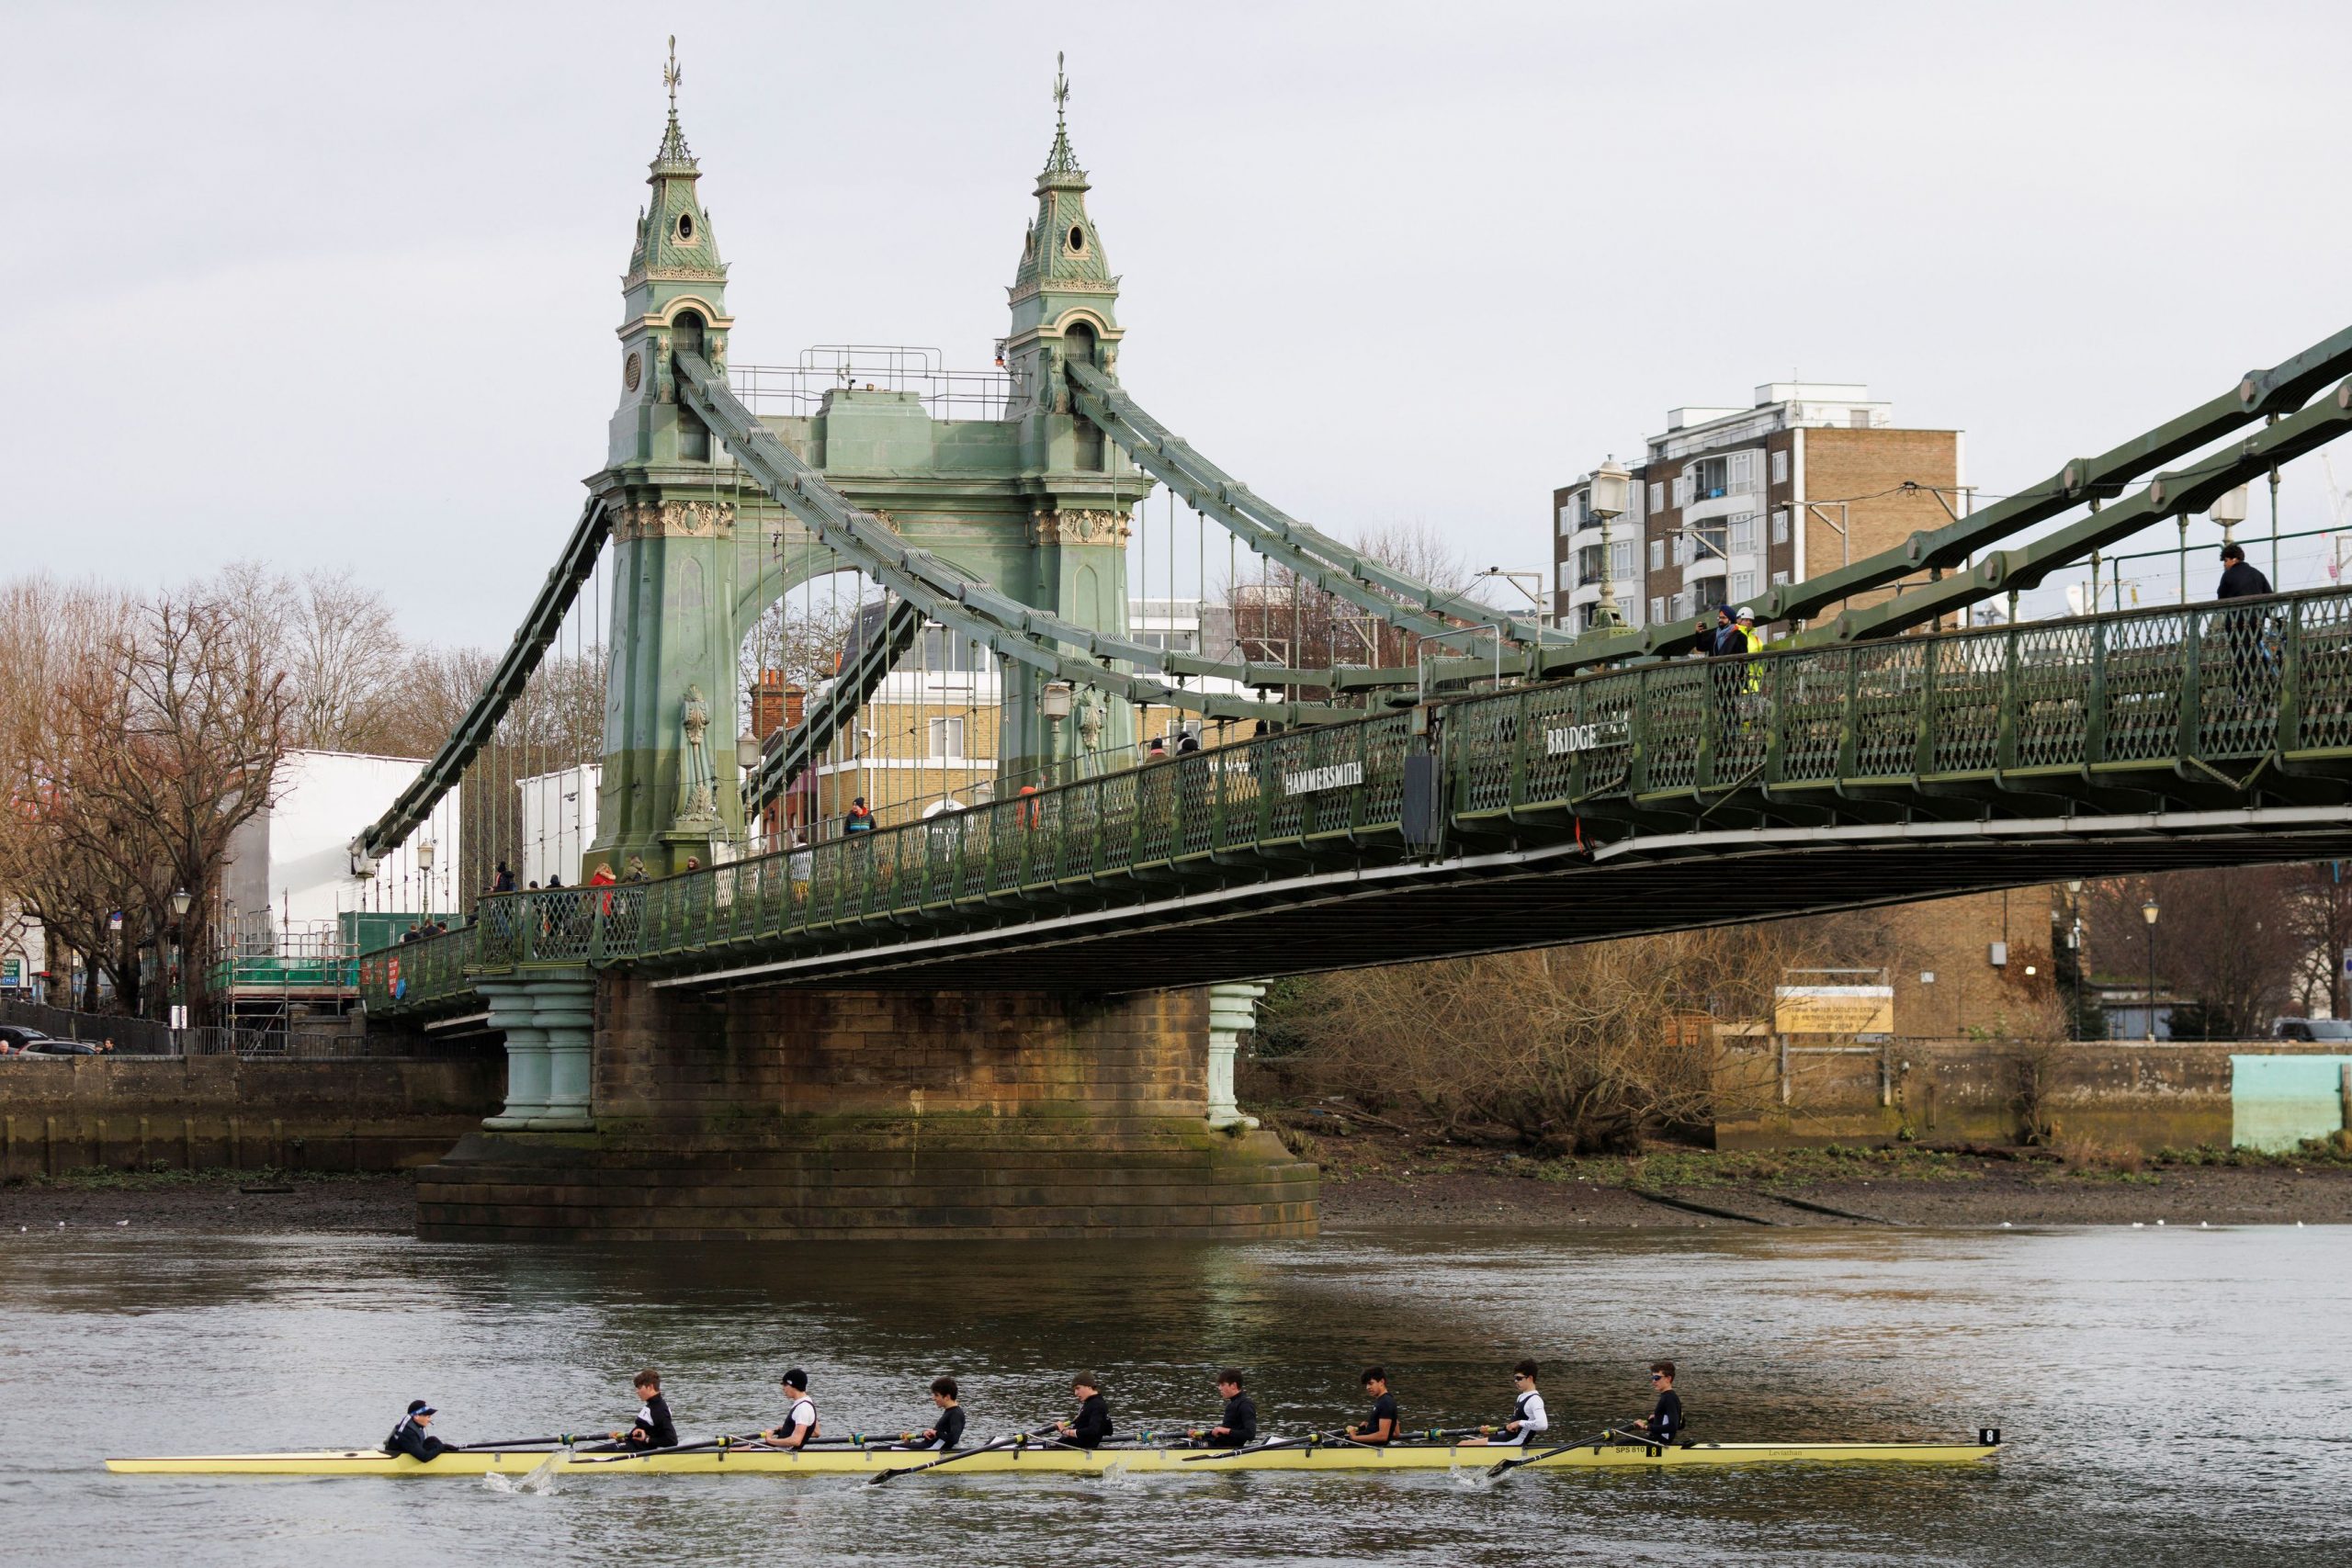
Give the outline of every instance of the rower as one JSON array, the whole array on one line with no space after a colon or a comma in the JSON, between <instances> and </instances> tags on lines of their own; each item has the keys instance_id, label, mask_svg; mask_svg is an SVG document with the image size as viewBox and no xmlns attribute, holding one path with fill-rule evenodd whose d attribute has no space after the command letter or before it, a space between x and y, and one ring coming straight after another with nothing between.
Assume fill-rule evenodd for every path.
<instances>
[{"instance_id":1,"label":"rower","mask_svg":"<svg viewBox=\"0 0 2352 1568\"><path fill-rule=\"evenodd\" d=\"M612 1440L634 1451L675 1447L679 1439L665 1400L661 1392L661 1377L657 1370L647 1369L637 1374L631 1386L641 1403L633 1426L625 1431L615 1431L610 1434Z\"/></svg>"},{"instance_id":2,"label":"rower","mask_svg":"<svg viewBox=\"0 0 2352 1568\"><path fill-rule=\"evenodd\" d=\"M760 1438L773 1447L798 1450L817 1435L819 1422L815 1404L807 1397L808 1373L796 1366L786 1371L780 1382L789 1405L786 1420L776 1427L763 1432Z\"/></svg>"},{"instance_id":3,"label":"rower","mask_svg":"<svg viewBox=\"0 0 2352 1568\"><path fill-rule=\"evenodd\" d=\"M1346 1429L1345 1436L1357 1443L1378 1446L1392 1442L1398 1431L1398 1412L1396 1401L1389 1390L1385 1369L1375 1366L1363 1371L1361 1377L1362 1385L1374 1401L1370 1416L1361 1427L1351 1427Z\"/></svg>"},{"instance_id":4,"label":"rower","mask_svg":"<svg viewBox=\"0 0 2352 1568\"><path fill-rule=\"evenodd\" d=\"M1548 1417L1538 1388L1539 1366L1533 1359L1521 1359L1512 1371L1517 1398L1513 1416L1491 1435L1464 1438L1464 1445L1524 1446L1532 1435L1548 1430Z\"/></svg>"},{"instance_id":5,"label":"rower","mask_svg":"<svg viewBox=\"0 0 2352 1568\"><path fill-rule=\"evenodd\" d=\"M1217 1375L1216 1387L1225 1403L1219 1423L1202 1435L1202 1443L1210 1448L1238 1448L1248 1446L1257 1436L1257 1413L1253 1402L1243 1391L1243 1373L1237 1368L1226 1368Z\"/></svg>"},{"instance_id":6,"label":"rower","mask_svg":"<svg viewBox=\"0 0 2352 1568\"><path fill-rule=\"evenodd\" d=\"M458 1445L447 1443L430 1435L429 1427L437 1411L425 1401L419 1399L411 1401L403 1417L384 1441L382 1448L386 1454L395 1456L404 1454L422 1463L428 1463L444 1452L458 1451Z\"/></svg>"},{"instance_id":7,"label":"rower","mask_svg":"<svg viewBox=\"0 0 2352 1568\"><path fill-rule=\"evenodd\" d=\"M1685 1425L1680 1400L1674 1390L1676 1369L1672 1360L1660 1359L1651 1364L1649 1377L1657 1395L1653 1413L1649 1417L1634 1421L1632 1425L1635 1431L1662 1445L1682 1440Z\"/></svg>"},{"instance_id":8,"label":"rower","mask_svg":"<svg viewBox=\"0 0 2352 1568\"><path fill-rule=\"evenodd\" d=\"M1093 1450L1113 1434L1113 1425L1107 1403L1100 1390L1099 1380L1091 1373L1082 1373L1073 1379L1072 1391L1080 1400L1080 1409L1074 1421L1057 1423L1055 1429L1064 1442L1081 1449Z\"/></svg>"},{"instance_id":9,"label":"rower","mask_svg":"<svg viewBox=\"0 0 2352 1568\"><path fill-rule=\"evenodd\" d=\"M932 1401L941 1413L933 1425L918 1434L920 1440L915 1446L941 1451L951 1450L957 1447L966 1427L966 1415L958 1402L958 1385L953 1377L944 1375L933 1380L931 1388Z\"/></svg>"}]
</instances>

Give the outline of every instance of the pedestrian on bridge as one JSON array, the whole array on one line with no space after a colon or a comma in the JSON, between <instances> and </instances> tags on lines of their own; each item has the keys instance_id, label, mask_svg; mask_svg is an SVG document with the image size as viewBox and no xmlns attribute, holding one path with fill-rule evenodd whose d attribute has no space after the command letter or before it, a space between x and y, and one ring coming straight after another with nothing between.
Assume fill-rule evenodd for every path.
<instances>
[{"instance_id":1,"label":"pedestrian on bridge","mask_svg":"<svg viewBox=\"0 0 2352 1568\"><path fill-rule=\"evenodd\" d=\"M2268 643L2268 616L2264 610L2250 607L2221 612L2215 618L2221 622L2232 665L2233 683L2237 703L2242 708L2254 701L2258 674L2267 674L2272 662ZM2220 601L2267 596L2275 591L2265 574L2246 560L2243 547L2233 540L2225 542L2220 553L2223 568L2214 596Z\"/></svg>"},{"instance_id":2,"label":"pedestrian on bridge","mask_svg":"<svg viewBox=\"0 0 2352 1568\"><path fill-rule=\"evenodd\" d=\"M872 832L875 829L874 815L865 797L860 796L854 799L844 819L843 832L848 833Z\"/></svg>"}]
</instances>

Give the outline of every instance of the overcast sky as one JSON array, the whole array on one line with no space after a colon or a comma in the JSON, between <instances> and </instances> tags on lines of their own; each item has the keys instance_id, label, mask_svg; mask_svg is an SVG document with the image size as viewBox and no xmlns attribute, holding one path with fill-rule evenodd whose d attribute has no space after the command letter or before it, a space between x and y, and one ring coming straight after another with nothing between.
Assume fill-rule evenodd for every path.
<instances>
[{"instance_id":1,"label":"overcast sky","mask_svg":"<svg viewBox=\"0 0 2352 1568\"><path fill-rule=\"evenodd\" d=\"M956 366L986 365L1051 130L1054 51L1069 54L1071 132L1122 299L1123 378L1144 404L1261 493L1337 534L1413 522L1442 529L1476 565L1546 563L1549 491L1609 453L1631 455L1675 403L1745 403L1754 384L1788 376L1867 381L1905 423L1964 428L1972 479L1997 495L2180 411L2351 322L2352 185L2344 156L2350 10L2341 6L1988 5L1028 5L47 6L7 0L0 18L12 231L0 266L16 325L0 415L13 485L5 565L164 581L242 557L355 569L384 587L416 637L503 644L572 522L614 400L618 283L662 121L663 35L679 35L683 116L730 276L736 362L789 362L808 344L934 344ZM2287 526L2323 526L2330 504L2314 460L2287 478Z\"/></svg>"}]
</instances>

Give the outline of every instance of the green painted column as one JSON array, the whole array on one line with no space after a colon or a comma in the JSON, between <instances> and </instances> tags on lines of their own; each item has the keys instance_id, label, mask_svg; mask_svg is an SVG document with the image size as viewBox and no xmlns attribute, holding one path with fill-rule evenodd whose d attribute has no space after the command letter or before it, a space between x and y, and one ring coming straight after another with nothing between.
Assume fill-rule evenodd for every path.
<instances>
[{"instance_id":1,"label":"green painted column","mask_svg":"<svg viewBox=\"0 0 2352 1568\"><path fill-rule=\"evenodd\" d=\"M545 1109L529 1120L529 1128L541 1131L584 1130L592 1127L593 1053L595 988L594 977L584 969L534 975L522 983L528 988L534 1026L540 1034L548 1065Z\"/></svg>"},{"instance_id":2,"label":"green painted column","mask_svg":"<svg viewBox=\"0 0 2352 1568\"><path fill-rule=\"evenodd\" d=\"M1211 1127L1250 1130L1259 1127L1259 1120L1242 1113L1238 1105L1233 1077L1239 1036L1254 1028L1256 1004L1268 988L1263 983L1223 983L1209 987L1209 1019L1206 1078L1207 1121Z\"/></svg>"},{"instance_id":3,"label":"green painted column","mask_svg":"<svg viewBox=\"0 0 2352 1568\"><path fill-rule=\"evenodd\" d=\"M507 1066L506 1102L500 1113L484 1121L485 1128L505 1131L527 1129L548 1113L549 1065L545 1035L537 1024L530 982L512 976L477 980L476 989L488 1002L490 1025L503 1035Z\"/></svg>"}]
</instances>

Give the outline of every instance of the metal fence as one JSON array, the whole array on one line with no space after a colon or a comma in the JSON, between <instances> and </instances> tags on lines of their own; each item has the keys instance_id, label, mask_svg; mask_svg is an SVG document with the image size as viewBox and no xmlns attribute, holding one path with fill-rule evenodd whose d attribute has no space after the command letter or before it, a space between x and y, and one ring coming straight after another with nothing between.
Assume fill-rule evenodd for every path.
<instances>
[{"instance_id":1,"label":"metal fence","mask_svg":"<svg viewBox=\"0 0 2352 1568\"><path fill-rule=\"evenodd\" d=\"M1433 750L1444 784L1433 849L1506 822L1520 839L1620 816L1703 820L1734 796L1844 812L1854 790L1931 806L1965 784L1975 800L2068 795L2097 802L2111 790L2213 791L2235 800L2267 767L2307 775L2352 773L2352 590L2328 592L1731 658L1677 660L1437 704L1422 734L1408 713L1333 723L1159 761L1027 795L640 885L520 894L485 900L473 927L370 954L359 964L362 993L373 1010L436 1004L469 989L470 972L649 960L682 962L809 942L899 941L910 930L1052 911L1074 902L1141 902L1192 885L1374 853L1403 853L1406 758Z\"/></svg>"},{"instance_id":2,"label":"metal fence","mask_svg":"<svg viewBox=\"0 0 2352 1568\"><path fill-rule=\"evenodd\" d=\"M0 1021L33 1028L53 1038L112 1047L111 1055L121 1057L178 1057L230 1055L243 1059L337 1060L461 1054L438 1043L411 1042L367 1034L360 1016L311 1023L296 1021L273 1028L251 1029L208 1026L174 1030L162 1021L58 1008L29 1001L0 1001Z\"/></svg>"}]
</instances>

